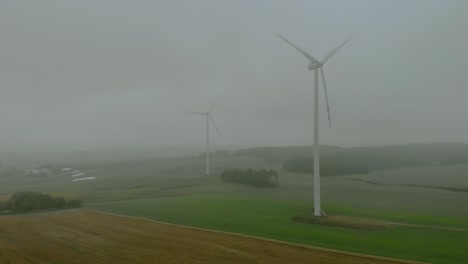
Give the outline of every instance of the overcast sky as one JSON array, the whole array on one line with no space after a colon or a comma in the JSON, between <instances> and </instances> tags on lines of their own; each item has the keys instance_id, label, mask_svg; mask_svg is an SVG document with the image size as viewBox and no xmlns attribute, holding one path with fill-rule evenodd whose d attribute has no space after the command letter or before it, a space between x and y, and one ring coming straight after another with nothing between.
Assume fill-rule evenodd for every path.
<instances>
[{"instance_id":1,"label":"overcast sky","mask_svg":"<svg viewBox=\"0 0 468 264\"><path fill-rule=\"evenodd\" d=\"M205 111L219 97L213 114L222 136L213 135L213 143L220 146L300 145L313 143L313 72L307 70L307 60L272 33L278 32L319 59L353 34L353 39L325 65L331 107L332 129L328 128L323 93L320 89L320 143L344 146L377 145L437 142L468 142L468 33L468 1L393 0L293 1L240 1L200 0L196 1L112 0L0 0L0 147L53 146L92 148L115 146L204 145L205 123L201 117L185 113L189 111Z\"/></svg>"}]
</instances>

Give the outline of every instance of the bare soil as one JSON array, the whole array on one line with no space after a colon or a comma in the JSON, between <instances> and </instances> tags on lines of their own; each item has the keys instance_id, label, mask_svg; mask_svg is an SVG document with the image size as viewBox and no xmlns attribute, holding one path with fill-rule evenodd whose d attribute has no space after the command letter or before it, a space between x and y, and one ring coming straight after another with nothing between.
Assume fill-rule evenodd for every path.
<instances>
[{"instance_id":1,"label":"bare soil","mask_svg":"<svg viewBox=\"0 0 468 264\"><path fill-rule=\"evenodd\" d=\"M0 263L125 263L237 263L289 263L320 263L325 264L348 263L352 264L389 263L408 263L401 261L386 260L363 256L355 256L337 252L328 252L324 250L286 244L229 234L199 230L122 216L113 215L82 209L69 210L20 215L0 216Z\"/></svg>"}]
</instances>

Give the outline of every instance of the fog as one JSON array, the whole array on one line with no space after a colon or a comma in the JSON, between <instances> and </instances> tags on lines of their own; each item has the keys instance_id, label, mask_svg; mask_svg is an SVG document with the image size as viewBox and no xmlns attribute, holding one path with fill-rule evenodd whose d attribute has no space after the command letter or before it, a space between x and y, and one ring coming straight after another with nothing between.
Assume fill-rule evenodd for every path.
<instances>
[{"instance_id":1,"label":"fog","mask_svg":"<svg viewBox=\"0 0 468 264\"><path fill-rule=\"evenodd\" d=\"M213 114L221 133L212 137L215 148L234 146L299 145L313 143L313 72L307 70L307 60L272 33L278 32L319 59L350 36L355 37L325 65L331 107L332 129L327 127L323 90L320 90L321 143L343 146L377 145L436 142L468 142L467 93L468 36L466 32L468 1L370 1L365 0L341 1L119 1L2 0L0 4L0 125L0 146L3 150L28 149L61 149L92 150L114 147L119 148L183 146L204 146L205 124L201 116L189 115L187 111L205 111L218 99Z\"/></svg>"}]
</instances>

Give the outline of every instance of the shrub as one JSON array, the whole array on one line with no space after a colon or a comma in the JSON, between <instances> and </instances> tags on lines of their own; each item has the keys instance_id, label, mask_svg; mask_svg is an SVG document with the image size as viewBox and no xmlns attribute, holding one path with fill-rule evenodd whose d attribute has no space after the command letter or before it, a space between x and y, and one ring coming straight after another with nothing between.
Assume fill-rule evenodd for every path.
<instances>
[{"instance_id":1,"label":"shrub","mask_svg":"<svg viewBox=\"0 0 468 264\"><path fill-rule=\"evenodd\" d=\"M263 170L256 170L248 169L244 170L240 169L229 169L231 170L226 170L220 175L222 182L232 182L246 184L258 187L264 188L271 187L276 187L277 185L278 175L277 171L261 169Z\"/></svg>"},{"instance_id":2,"label":"shrub","mask_svg":"<svg viewBox=\"0 0 468 264\"><path fill-rule=\"evenodd\" d=\"M57 209L64 208L67 206L67 200L66 202L65 198L61 197L57 197L53 198L53 208L59 208Z\"/></svg>"},{"instance_id":3,"label":"shrub","mask_svg":"<svg viewBox=\"0 0 468 264\"><path fill-rule=\"evenodd\" d=\"M67 203L67 207L70 208L74 208L81 207L82 205L82 201L77 199L73 199L75 200L68 200Z\"/></svg>"},{"instance_id":4,"label":"shrub","mask_svg":"<svg viewBox=\"0 0 468 264\"><path fill-rule=\"evenodd\" d=\"M7 207L7 203L4 201L0 201L0 212L3 211L7 210L8 208Z\"/></svg>"},{"instance_id":5,"label":"shrub","mask_svg":"<svg viewBox=\"0 0 468 264\"><path fill-rule=\"evenodd\" d=\"M38 210L56 209L60 209L68 207L81 207L82 203L80 200L71 200L67 201L64 197L52 197L48 194L44 194L37 192L32 192L19 192L12 195L10 199L6 203L6 208L12 212L26 212Z\"/></svg>"}]
</instances>

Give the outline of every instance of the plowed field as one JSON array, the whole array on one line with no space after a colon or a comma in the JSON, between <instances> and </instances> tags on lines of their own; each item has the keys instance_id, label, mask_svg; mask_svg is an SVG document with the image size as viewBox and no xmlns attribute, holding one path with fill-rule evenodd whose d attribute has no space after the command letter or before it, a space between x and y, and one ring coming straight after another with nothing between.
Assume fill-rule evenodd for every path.
<instances>
[{"instance_id":1,"label":"plowed field","mask_svg":"<svg viewBox=\"0 0 468 264\"><path fill-rule=\"evenodd\" d=\"M396 261L349 255L337 252L329 252L317 249L279 243L229 234L199 230L121 216L111 215L83 209L76 209L52 212L6 216L0 216L0 263L139 263L267 263L320 263L324 264L349 263L407 263Z\"/></svg>"}]
</instances>

